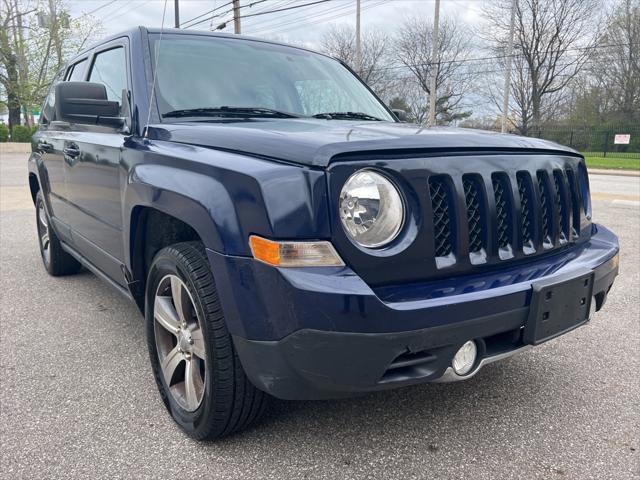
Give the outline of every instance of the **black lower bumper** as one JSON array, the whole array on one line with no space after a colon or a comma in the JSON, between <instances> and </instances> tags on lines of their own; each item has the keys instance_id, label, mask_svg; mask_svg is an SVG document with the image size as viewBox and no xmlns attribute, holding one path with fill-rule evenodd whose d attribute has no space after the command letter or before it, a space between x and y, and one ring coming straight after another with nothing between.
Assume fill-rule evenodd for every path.
<instances>
[{"instance_id":1,"label":"black lower bumper","mask_svg":"<svg viewBox=\"0 0 640 480\"><path fill-rule=\"evenodd\" d=\"M388 333L357 333L301 329L277 341L257 341L234 336L234 342L246 373L257 387L281 399L321 399L353 396L362 393L431 381L456 379L450 368L453 356L463 343L471 339L475 340L478 348L478 356L474 370L461 379L470 377L485 363L507 356L534 343L527 338L525 327L530 315L530 304L493 314L418 330ZM593 269L593 296L597 310L601 309L618 272L617 255ZM500 297L495 297L496 304L500 304Z\"/></svg>"}]
</instances>

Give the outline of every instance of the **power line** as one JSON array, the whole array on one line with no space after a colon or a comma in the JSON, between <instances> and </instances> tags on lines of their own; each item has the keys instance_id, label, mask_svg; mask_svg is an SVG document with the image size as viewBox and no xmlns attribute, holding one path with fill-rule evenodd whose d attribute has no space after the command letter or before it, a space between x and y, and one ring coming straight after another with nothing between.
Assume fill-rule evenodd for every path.
<instances>
[{"instance_id":1,"label":"power line","mask_svg":"<svg viewBox=\"0 0 640 480\"><path fill-rule=\"evenodd\" d=\"M340 6L331 6L325 10L319 11L306 16L303 22L295 22L291 19L282 20L285 18L294 16L298 14L298 12L293 12L267 20L265 23L251 25L254 27L258 26L258 29L253 34L261 34L264 32L270 32L278 29L284 26L291 26L294 22L296 28L301 25L306 24L311 20L315 19L326 18L325 15L340 11L350 10L355 6L348 4L344 4Z\"/></svg>"},{"instance_id":2,"label":"power line","mask_svg":"<svg viewBox=\"0 0 640 480\"><path fill-rule=\"evenodd\" d=\"M249 18L263 15L285 11L301 8L309 6L328 2L333 0L318 0L300 5L294 5L266 11L262 11L250 14L242 15L238 17L240 19ZM220 24L219 29L224 28L231 19L228 19ZM259 0L253 3L261 3L266 0Z\"/></svg>"},{"instance_id":3,"label":"power line","mask_svg":"<svg viewBox=\"0 0 640 480\"><path fill-rule=\"evenodd\" d=\"M504 73L505 67L494 67L496 68L485 70L477 70L472 72L473 74L478 75L500 73ZM415 75L409 74L407 75L400 75L391 77L397 80L407 80L416 79ZM599 61L594 59L594 60L584 62L582 65L585 66L595 65L599 65L602 63ZM560 71L564 69L573 65L573 63L567 63L565 64L560 64L556 66ZM573 76L572 74L558 74L557 77L563 78ZM525 69L529 71L529 67L525 65Z\"/></svg>"},{"instance_id":4,"label":"power line","mask_svg":"<svg viewBox=\"0 0 640 480\"><path fill-rule=\"evenodd\" d=\"M520 53L509 55L503 55L469 58L463 59L443 60L435 62L427 62L414 64L392 65L384 67L380 67L375 70L387 70L400 69L414 67L424 67L443 64L460 63L460 64L474 62L492 60L505 59L509 57L514 58L525 57L525 54ZM585 47L578 47L564 50L567 52L612 48L624 46L632 46L636 44L632 42L628 43L609 44L601 45L596 45Z\"/></svg>"},{"instance_id":5,"label":"power line","mask_svg":"<svg viewBox=\"0 0 640 480\"><path fill-rule=\"evenodd\" d=\"M206 15L213 13L218 10L232 4L234 2L230 1L226 3L206 12L202 14L185 21L181 23L180 27L182 27L189 23L193 21L201 18Z\"/></svg>"},{"instance_id":6,"label":"power line","mask_svg":"<svg viewBox=\"0 0 640 480\"><path fill-rule=\"evenodd\" d=\"M241 16L240 18L248 18L266 14L270 13L274 13L300 8L317 4L324 3L331 1L332 0L315 0L317 1L307 3L302 5L296 5L268 11L255 13ZM265 0L260 0L263 1Z\"/></svg>"},{"instance_id":7,"label":"power line","mask_svg":"<svg viewBox=\"0 0 640 480\"><path fill-rule=\"evenodd\" d=\"M83 16L88 16L92 15L98 11L116 2L118 0L112 0L94 9L87 13L83 14Z\"/></svg>"},{"instance_id":8,"label":"power line","mask_svg":"<svg viewBox=\"0 0 640 480\"><path fill-rule=\"evenodd\" d=\"M272 18L260 19L256 22L249 22L248 24L254 31L259 31L271 29L283 25L287 25L291 23L290 19L300 14L298 11L293 11ZM348 9L352 6L347 4L348 5L336 6L329 6L328 9L314 13L304 18L311 18L321 16L328 12L340 9ZM288 3L290 4L295 3L295 0Z\"/></svg>"},{"instance_id":9,"label":"power line","mask_svg":"<svg viewBox=\"0 0 640 480\"><path fill-rule=\"evenodd\" d=\"M220 17L229 13L234 12L235 8L232 8L226 11L203 19L199 21L186 26L185 28L189 28L209 21L216 17ZM268 1L266 0L256 0L254 2L237 7L237 11L243 8L250 8L255 5ZM229 1L229 3L217 8L219 9L225 6L234 3ZM256 13L248 16L253 16L259 14L263 13ZM245 18L246 16L240 16L237 18ZM203 14L198 17L199 18L207 14ZM268 11L264 13L269 13Z\"/></svg>"},{"instance_id":10,"label":"power line","mask_svg":"<svg viewBox=\"0 0 640 480\"><path fill-rule=\"evenodd\" d=\"M129 4L124 4L111 12L111 16L107 17L106 23L112 22L113 20L117 19L130 12L147 4L151 2L151 0L146 0L141 3L137 4L134 3L133 5ZM122 9L125 8L125 10L120 12L116 15L112 15Z\"/></svg>"},{"instance_id":11,"label":"power line","mask_svg":"<svg viewBox=\"0 0 640 480\"><path fill-rule=\"evenodd\" d=\"M304 21L296 22L288 21L267 25L266 28L259 29L253 34L260 35L271 34L286 31L295 30L320 21L328 21L342 17L348 11L354 10L355 6L350 4L334 7L332 7L326 10L305 17ZM387 2L388 0L381 0L376 3L370 3L362 7L362 11L368 10ZM325 16L329 14L332 16ZM289 27L283 29L282 27Z\"/></svg>"},{"instance_id":12,"label":"power line","mask_svg":"<svg viewBox=\"0 0 640 480\"><path fill-rule=\"evenodd\" d=\"M254 18L253 20L249 20L247 23L250 27L254 27L257 25L261 26L267 24L273 23L274 18L257 18L259 19ZM290 5L295 4L297 0L285 0L278 2L268 8L279 8L286 5ZM299 12L289 12L291 13L286 13L282 15L277 16L278 19L286 18L289 16L295 15ZM266 11L265 9L260 11Z\"/></svg>"}]
</instances>

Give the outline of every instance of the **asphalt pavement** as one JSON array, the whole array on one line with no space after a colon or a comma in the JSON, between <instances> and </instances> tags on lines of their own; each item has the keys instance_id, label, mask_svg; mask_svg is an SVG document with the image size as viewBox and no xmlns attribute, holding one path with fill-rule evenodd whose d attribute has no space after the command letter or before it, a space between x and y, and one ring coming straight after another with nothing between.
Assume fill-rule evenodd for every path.
<instances>
[{"instance_id":1,"label":"asphalt pavement","mask_svg":"<svg viewBox=\"0 0 640 480\"><path fill-rule=\"evenodd\" d=\"M339 479L343 478L382 479L627 479L640 477L640 177L593 175L592 182L595 218L621 235L621 271L604 310L589 325L508 360L489 365L470 381L453 384L428 384L346 400L314 402L272 401L263 420L250 430L216 443L197 443L181 433L163 407L150 371L142 318L136 307L89 273L56 279L45 274L38 252L34 210L27 187L26 154L2 154L0 166L0 479L91 478Z\"/></svg>"}]
</instances>

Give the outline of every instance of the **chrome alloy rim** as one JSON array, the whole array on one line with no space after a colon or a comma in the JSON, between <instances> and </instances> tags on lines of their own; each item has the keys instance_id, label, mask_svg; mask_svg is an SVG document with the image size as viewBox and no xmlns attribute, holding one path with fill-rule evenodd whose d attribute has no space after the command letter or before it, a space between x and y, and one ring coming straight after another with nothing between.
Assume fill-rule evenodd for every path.
<instances>
[{"instance_id":1,"label":"chrome alloy rim","mask_svg":"<svg viewBox=\"0 0 640 480\"><path fill-rule=\"evenodd\" d=\"M46 215L44 204L40 202L37 209L38 231L42 255L46 265L49 265L50 261L50 238L48 221Z\"/></svg>"},{"instance_id":2,"label":"chrome alloy rim","mask_svg":"<svg viewBox=\"0 0 640 480\"><path fill-rule=\"evenodd\" d=\"M191 412L196 410L201 403L204 395L206 374L206 359L203 332L194 302L184 282L177 275L169 274L162 278L156 292L154 302L154 329L157 353L163 377L175 401L185 410Z\"/></svg>"}]
</instances>

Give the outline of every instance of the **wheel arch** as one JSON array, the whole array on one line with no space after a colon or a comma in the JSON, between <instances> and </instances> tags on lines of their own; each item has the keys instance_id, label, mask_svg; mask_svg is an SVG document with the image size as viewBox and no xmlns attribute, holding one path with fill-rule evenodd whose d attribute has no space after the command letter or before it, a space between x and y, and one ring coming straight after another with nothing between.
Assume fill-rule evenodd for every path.
<instances>
[{"instance_id":1,"label":"wheel arch","mask_svg":"<svg viewBox=\"0 0 640 480\"><path fill-rule=\"evenodd\" d=\"M147 275L151 264L157 252L166 247L180 242L195 241L205 244L202 237L193 226L171 214L151 206L139 206L135 207L131 213L129 250L132 287L131 292L138 307L144 314L145 304L145 295Z\"/></svg>"},{"instance_id":2,"label":"wheel arch","mask_svg":"<svg viewBox=\"0 0 640 480\"><path fill-rule=\"evenodd\" d=\"M30 172L28 177L31 196L33 202L35 206L36 202L36 199L37 195L40 190L40 186L39 181L36 174Z\"/></svg>"}]
</instances>

